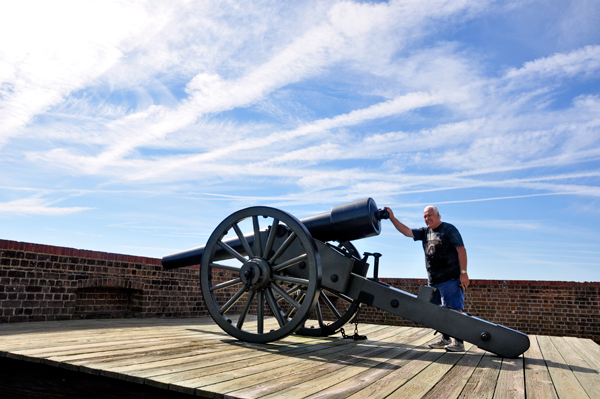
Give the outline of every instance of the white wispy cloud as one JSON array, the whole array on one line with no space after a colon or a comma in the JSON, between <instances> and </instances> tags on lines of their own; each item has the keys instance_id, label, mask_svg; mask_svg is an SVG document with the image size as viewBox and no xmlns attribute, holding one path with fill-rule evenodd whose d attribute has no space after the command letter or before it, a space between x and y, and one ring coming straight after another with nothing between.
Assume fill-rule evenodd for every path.
<instances>
[{"instance_id":1,"label":"white wispy cloud","mask_svg":"<svg viewBox=\"0 0 600 399\"><path fill-rule=\"evenodd\" d=\"M359 124L361 120L380 118L384 116L364 116L367 111L376 113L389 102L314 122L285 133L276 133L257 139L256 131L246 140L233 139L234 143L195 156L154 159L139 157L136 150L159 143L168 146L177 141L181 131L204 123L202 116L256 104L284 86L316 76L341 61L365 60L371 57L370 43L384 35L399 34L391 41L376 40L387 49L378 53L378 65L393 66L402 85L418 90L444 89L443 100L436 103L451 108L452 104L473 109L473 103L491 101L496 103L506 99L482 98L481 87L495 83L493 79L484 79L478 66L450 44L421 50L392 63L390 54L406 46L401 40L413 38L420 25L447 18L470 18L486 9L480 2L457 2L439 1L427 10L415 3L397 2L369 4L347 2L325 6L321 2L319 11L298 37L287 36L288 44L276 46L274 40L262 48L261 55L245 64L239 63L235 73L225 74L214 67L216 47L213 42L199 40L201 51L187 63L186 73L191 79L185 84L187 95L177 106L151 105L142 110L96 126L74 137L62 130L62 138L77 143L96 136L100 152L90 155L80 149L57 148L45 153L31 153L28 159L61 164L74 171L92 174L112 174L106 170L119 168L126 179L134 176L126 171L140 164L145 171L139 178L163 177L171 171L219 159L240 151L267 148L275 141L296 138L313 128L322 131ZM55 89L56 97L47 104L57 103L68 93L89 83L102 74L122 87L136 75L126 72L133 67L123 62L123 57L133 57L137 63L152 59L151 73L166 71L178 63L166 61L172 57L180 60L186 48L170 45L170 40L183 40L183 33L174 21L189 29L199 21L193 33L216 39L216 32L224 32L220 44L229 44L237 51L252 41L241 40L230 20L207 17L210 12L236 14L232 8L205 5L186 17L187 9L177 2L173 7L159 9L165 15L160 18L151 13L149 8L139 5L120 12L120 18L136 15L128 29L113 30L107 39L104 31L91 35L81 35L56 50L92 44L102 38L104 47L116 51L113 58L94 53L87 62L102 66L91 70L84 61L71 67L87 71L84 80L70 79L70 86ZM581 49L528 62L507 72L503 79L508 82L527 76L588 76L598 69L598 46L588 46ZM501 138L497 133L499 119L510 130L511 115L501 115L480 129L481 139L472 141L470 149L473 164L489 158L488 153L514 160L514 155L504 152L506 148L526 148L528 143L551 133L539 131L512 134ZM436 147L424 143L430 140L443 145L454 139L455 147L472 140L471 134L445 135L452 123L426 131L386 134L388 140L395 135L406 151ZM317 149L324 149L324 160L331 160L335 143L324 142L274 157L273 160L292 159L310 151L312 162L318 162ZM433 159L447 159L446 166L454 164L453 151L465 160L465 151L451 149L445 154L431 153ZM241 23L240 30L261 26L261 33L280 32L281 28L258 23L250 26ZM48 39L54 45L73 26L67 25ZM260 15L266 6L259 3L250 9L243 21L249 22L248 15ZM47 107L31 108L29 116L18 123L22 126ZM81 20L99 10L87 6L84 12L77 8L72 13L83 12ZM541 147L539 140L537 150L530 149L522 157L537 156ZM112 13L117 5L110 4L102 13ZM281 23L288 23L292 16L279 17ZM19 101L4 101L12 108ZM405 112L399 109L387 115L398 115ZM120 20L112 18L114 26L121 26ZM369 136L361 145L373 144ZM421 151L414 160L421 160L425 154ZM151 37L154 53L148 53L151 43ZM57 75L55 79L65 81L64 77ZM153 24L141 21L148 17ZM473 123L467 120L454 125ZM194 68L203 72L193 75ZM97 61L107 58L107 64ZM198 133L199 139L207 134ZM397 23L399 16L404 23ZM58 124L54 131L61 131Z\"/></svg>"},{"instance_id":2,"label":"white wispy cloud","mask_svg":"<svg viewBox=\"0 0 600 399\"><path fill-rule=\"evenodd\" d=\"M247 65L236 73L240 77L226 77L213 69L200 67L202 60L191 58L198 63L198 68L207 70L195 75L186 85L187 98L174 108L160 105L152 105L140 111L109 122L97 132L98 137L107 136L110 141L98 155L88 156L72 154L72 150L59 149L49 152L47 157L34 156L38 160L72 159L80 166L76 169L86 170L90 173L100 173L105 166L119 163L126 157L131 156L136 149L165 138L196 123L201 116L248 106L262 100L272 92L282 87L319 74L341 61L357 60L364 61L372 56L369 43L376 37L398 33L411 36L410 29L415 29L422 24L454 15L458 12L477 7L475 2L457 2L439 1L428 11L415 4L396 2L375 4L341 3L333 5L328 11L317 17L304 33L291 41L261 63ZM153 32L152 38L158 41L160 50L166 52L157 55L161 60L172 55L164 49L165 38L161 38L160 33L182 35L166 20L158 24L165 32ZM126 45L120 46L125 50L133 46L123 57L139 57L140 49L145 49L148 44L135 35L136 40L127 36ZM383 57L387 57L402 44L397 39L383 46L388 49ZM117 71L123 71L120 62L104 74L114 82ZM234 28L217 18L210 20L214 30L219 28L214 23L221 23L220 27ZM199 12L190 19L208 21L205 14ZM403 17L405 23L401 25L396 24L396 17ZM237 37L236 32L226 32L225 37ZM181 50L177 48L175 58L181 54ZM352 111L347 117L353 118ZM237 47L247 43L237 43Z\"/></svg>"},{"instance_id":3,"label":"white wispy cloud","mask_svg":"<svg viewBox=\"0 0 600 399\"><path fill-rule=\"evenodd\" d=\"M0 202L0 215L34 215L57 216L62 216L89 210L94 209L89 207L61 207L53 206L55 201L46 200L37 196L6 202Z\"/></svg>"},{"instance_id":4,"label":"white wispy cloud","mask_svg":"<svg viewBox=\"0 0 600 399\"><path fill-rule=\"evenodd\" d=\"M597 74L600 69L600 45L591 45L566 53L557 53L551 56L527 62L520 68L514 68L509 70L503 78L513 80L519 78L524 78L537 79L553 77L562 78L571 78L580 75L583 77L589 77Z\"/></svg>"},{"instance_id":5,"label":"white wispy cloud","mask_svg":"<svg viewBox=\"0 0 600 399\"><path fill-rule=\"evenodd\" d=\"M105 72L123 56L122 40L144 32L144 27L157 22L155 17L146 13L143 5L133 3L128 6L118 2L107 1L102 4L86 1L73 1L60 4L38 1L25 3L13 2L4 3L0 9L0 36L4 38L0 52L0 118L3 122L0 127L0 145L5 145L8 139L18 134L39 114L62 102L69 93L84 88Z\"/></svg>"}]
</instances>

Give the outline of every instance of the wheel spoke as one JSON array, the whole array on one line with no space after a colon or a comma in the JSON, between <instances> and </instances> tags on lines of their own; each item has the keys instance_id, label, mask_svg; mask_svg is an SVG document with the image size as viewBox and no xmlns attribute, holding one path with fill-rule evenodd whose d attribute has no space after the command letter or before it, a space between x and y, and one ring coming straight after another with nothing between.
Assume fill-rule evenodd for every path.
<instances>
[{"instance_id":1,"label":"wheel spoke","mask_svg":"<svg viewBox=\"0 0 600 399\"><path fill-rule=\"evenodd\" d=\"M306 295L306 293L305 291L301 291L297 298L297 302L301 304ZM290 318L290 316L295 309L294 307L290 307L286 313L285 316L286 318Z\"/></svg>"},{"instance_id":2,"label":"wheel spoke","mask_svg":"<svg viewBox=\"0 0 600 399\"><path fill-rule=\"evenodd\" d=\"M247 259L229 245L222 241L218 241L218 243L216 243L228 252L228 253L240 261L240 262L244 263L248 260Z\"/></svg>"},{"instance_id":3,"label":"wheel spoke","mask_svg":"<svg viewBox=\"0 0 600 399\"><path fill-rule=\"evenodd\" d=\"M241 283L241 279L239 278L232 280L219 284L215 286L210 287L210 290L211 292L225 288Z\"/></svg>"},{"instance_id":4,"label":"wheel spoke","mask_svg":"<svg viewBox=\"0 0 600 399\"><path fill-rule=\"evenodd\" d=\"M277 320L281 328L282 327L287 323L283 320L283 318L281 312L278 305L277 304L272 291L269 287L265 291L266 295L267 303L270 309Z\"/></svg>"},{"instance_id":5,"label":"wheel spoke","mask_svg":"<svg viewBox=\"0 0 600 399\"><path fill-rule=\"evenodd\" d=\"M209 267L215 268L232 271L234 272L238 272L240 271L240 267L231 266L227 265L224 265L216 263L212 262L214 263L210 263Z\"/></svg>"},{"instance_id":6,"label":"wheel spoke","mask_svg":"<svg viewBox=\"0 0 600 399\"><path fill-rule=\"evenodd\" d=\"M263 291L258 291L257 300L258 304L257 311L257 333L259 334L263 334L264 328L264 296Z\"/></svg>"},{"instance_id":7,"label":"wheel spoke","mask_svg":"<svg viewBox=\"0 0 600 399\"><path fill-rule=\"evenodd\" d=\"M323 318L320 305L318 301L315 308L315 309L317 316L318 323L320 328L323 328L324 326Z\"/></svg>"},{"instance_id":8,"label":"wheel spoke","mask_svg":"<svg viewBox=\"0 0 600 399\"><path fill-rule=\"evenodd\" d=\"M242 312L238 320L237 325L236 325L238 329L242 329L242 327L249 312L250 308L250 307L255 296L256 292L255 290L250 290L245 304L244 305Z\"/></svg>"},{"instance_id":9,"label":"wheel spoke","mask_svg":"<svg viewBox=\"0 0 600 399\"><path fill-rule=\"evenodd\" d=\"M292 233L277 250L275 254L269 260L269 264L274 264L279 258L287 249L292 243L296 237L296 233L292 231Z\"/></svg>"},{"instance_id":10,"label":"wheel spoke","mask_svg":"<svg viewBox=\"0 0 600 399\"><path fill-rule=\"evenodd\" d=\"M297 309L299 309L301 305L297 302L289 295L275 283L273 281L270 286L284 299Z\"/></svg>"},{"instance_id":11,"label":"wheel spoke","mask_svg":"<svg viewBox=\"0 0 600 399\"><path fill-rule=\"evenodd\" d=\"M301 287L300 287L296 285L296 286L293 287L289 290L285 292L289 295L291 295L293 294L297 291L301 290Z\"/></svg>"},{"instance_id":12,"label":"wheel spoke","mask_svg":"<svg viewBox=\"0 0 600 399\"><path fill-rule=\"evenodd\" d=\"M276 238L278 228L279 224L279 220L276 218L274 218L273 223L270 230L268 239L267 240L267 244L265 250L265 256L263 257L267 258L272 250L275 238Z\"/></svg>"},{"instance_id":13,"label":"wheel spoke","mask_svg":"<svg viewBox=\"0 0 600 399\"><path fill-rule=\"evenodd\" d=\"M287 276L279 275L273 275L273 279L279 281L287 282L288 283L297 284L303 286L308 286L309 284L309 280Z\"/></svg>"},{"instance_id":14,"label":"wheel spoke","mask_svg":"<svg viewBox=\"0 0 600 399\"><path fill-rule=\"evenodd\" d=\"M339 298L344 300L345 301L351 303L355 301L351 298L345 295L340 293L334 293L336 292L327 291L331 294Z\"/></svg>"},{"instance_id":15,"label":"wheel spoke","mask_svg":"<svg viewBox=\"0 0 600 399\"><path fill-rule=\"evenodd\" d=\"M245 287L242 287L234 296L230 298L228 302L220 309L220 314L222 315L228 311L240 298L245 292L246 292Z\"/></svg>"},{"instance_id":16,"label":"wheel spoke","mask_svg":"<svg viewBox=\"0 0 600 399\"><path fill-rule=\"evenodd\" d=\"M262 245L260 235L260 228L257 214L252 216L253 221L254 235L254 251L257 257L262 257Z\"/></svg>"},{"instance_id":17,"label":"wheel spoke","mask_svg":"<svg viewBox=\"0 0 600 399\"><path fill-rule=\"evenodd\" d=\"M345 295L332 291L321 289L318 296L332 313L334 318L330 323L326 323L323 319L323 313L325 309L319 300L313 317L318 320L320 326L308 327L301 327L296 333L309 336L327 336L335 333L356 315L357 309L357 302ZM338 299L345 302L338 303L334 300Z\"/></svg>"},{"instance_id":18,"label":"wheel spoke","mask_svg":"<svg viewBox=\"0 0 600 399\"><path fill-rule=\"evenodd\" d=\"M253 252L250 246L239 227L237 223L234 223L232 226L241 243L249 258L255 257L254 256Z\"/></svg>"},{"instance_id":19,"label":"wheel spoke","mask_svg":"<svg viewBox=\"0 0 600 399\"><path fill-rule=\"evenodd\" d=\"M284 269L289 267L307 260L308 258L307 254L306 253L304 254L299 256L291 259L275 266L272 268L273 272L276 272Z\"/></svg>"},{"instance_id":20,"label":"wheel spoke","mask_svg":"<svg viewBox=\"0 0 600 399\"><path fill-rule=\"evenodd\" d=\"M339 319L342 317L328 297L322 292L320 297L322 298L325 304L330 311Z\"/></svg>"}]
</instances>

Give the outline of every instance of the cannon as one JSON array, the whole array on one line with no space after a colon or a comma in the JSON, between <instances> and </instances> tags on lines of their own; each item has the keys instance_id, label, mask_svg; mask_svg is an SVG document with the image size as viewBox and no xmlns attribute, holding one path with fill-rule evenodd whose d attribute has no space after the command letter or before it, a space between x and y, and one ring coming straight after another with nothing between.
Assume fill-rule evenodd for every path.
<instances>
[{"instance_id":1,"label":"cannon","mask_svg":"<svg viewBox=\"0 0 600 399\"><path fill-rule=\"evenodd\" d=\"M380 254L366 253L362 258L351 241L379 235L381 231L381 220L389 217L386 211L379 209L372 197L332 207L331 211L298 220L290 214L275 208L260 206L246 208L233 213L222 221L213 232L204 246L165 256L161 261L165 270L199 264L201 293L211 317L228 334L240 340L255 343L266 343L281 339L293 333L316 336L328 336L337 332L357 314L361 304L366 304L471 343L483 349L503 357L514 358L525 352L530 344L526 334L473 316L431 303L436 289L428 286L421 286L417 296L380 282L377 276L377 265ZM367 278L369 256L375 256L374 278ZM256 314L256 322L246 322L249 314ZM313 313L316 319L313 326L306 325ZM276 328L265 323L272 318L276 319ZM333 320L326 320L324 310L333 316Z\"/></svg>"}]
</instances>

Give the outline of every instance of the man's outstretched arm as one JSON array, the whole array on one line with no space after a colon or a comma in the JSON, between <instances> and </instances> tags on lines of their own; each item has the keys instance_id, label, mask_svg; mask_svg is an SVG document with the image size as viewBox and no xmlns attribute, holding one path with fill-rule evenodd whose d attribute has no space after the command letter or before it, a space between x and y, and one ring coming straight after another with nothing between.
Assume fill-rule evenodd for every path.
<instances>
[{"instance_id":1,"label":"man's outstretched arm","mask_svg":"<svg viewBox=\"0 0 600 399\"><path fill-rule=\"evenodd\" d=\"M402 234L407 237L414 238L413 234L412 229L411 229L399 221L394 215L392 210L388 207L384 207L384 209L388 211L389 215L389 219L397 230Z\"/></svg>"}]
</instances>

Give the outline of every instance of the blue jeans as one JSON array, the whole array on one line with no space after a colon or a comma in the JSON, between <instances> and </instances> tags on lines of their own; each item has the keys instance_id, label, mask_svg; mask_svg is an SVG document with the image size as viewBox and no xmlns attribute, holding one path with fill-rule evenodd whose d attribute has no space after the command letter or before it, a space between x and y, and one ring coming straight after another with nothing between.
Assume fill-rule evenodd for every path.
<instances>
[{"instance_id":1,"label":"blue jeans","mask_svg":"<svg viewBox=\"0 0 600 399\"><path fill-rule=\"evenodd\" d=\"M436 304L460 311L464 310L464 300L465 296L459 278L455 278L439 284L429 284L429 286L437 289L432 300L433 303ZM447 334L443 334L444 339L448 340L450 338Z\"/></svg>"}]
</instances>

